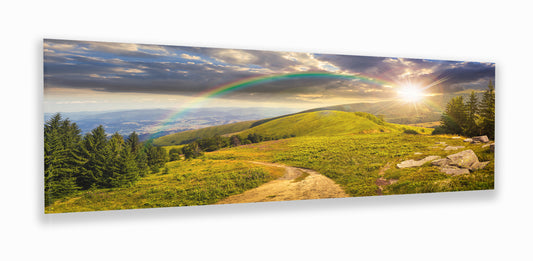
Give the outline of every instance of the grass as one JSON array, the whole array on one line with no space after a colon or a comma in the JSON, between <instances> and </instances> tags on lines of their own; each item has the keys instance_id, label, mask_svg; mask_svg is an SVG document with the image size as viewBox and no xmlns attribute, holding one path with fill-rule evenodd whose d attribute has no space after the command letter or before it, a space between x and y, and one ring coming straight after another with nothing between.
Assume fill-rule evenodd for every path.
<instances>
[{"instance_id":1,"label":"grass","mask_svg":"<svg viewBox=\"0 0 533 261\"><path fill-rule=\"evenodd\" d=\"M284 169L276 167L258 165L247 162L224 160L215 161L203 159L197 159L188 161L178 161L167 163L168 174L156 173L143 178L133 186L128 188L108 189L101 189L83 192L73 197L56 202L45 209L45 213L55 213L89 211L147 208L213 204L226 197L246 191L283 175Z\"/></svg>"},{"instance_id":2,"label":"grass","mask_svg":"<svg viewBox=\"0 0 533 261\"><path fill-rule=\"evenodd\" d=\"M245 121L241 122L209 127L196 130L191 130L172 134L161 137L154 140L153 144L157 146L168 146L179 145L191 142L197 139L205 138L209 138L217 135L221 135L238 132L246 129L250 128L255 121Z\"/></svg>"},{"instance_id":3,"label":"grass","mask_svg":"<svg viewBox=\"0 0 533 261\"><path fill-rule=\"evenodd\" d=\"M378 194L377 180L381 177L394 182L382 188L381 193L385 195L470 190L494 189L494 153L480 144L466 143L449 135L428 135L430 129L383 122L371 114L333 111L318 111L292 115L271 120L249 129L243 131L239 134L256 133L264 136L283 137L292 136L294 137L229 148L207 153L199 159L189 160L180 160L167 163L166 171L144 177L132 187L126 188L90 190L56 202L45 209L46 213L182 206L213 204L232 195L238 194L258 186L283 175L285 169L254 164L249 161L276 162L291 166L316 170L335 181L351 196L372 196ZM451 176L445 174L429 163L417 168L398 169L395 165L407 159L418 160L431 155L445 156L472 148L481 161L491 161L485 168L465 175ZM441 142L454 146L466 146L463 150L445 151ZM173 145L164 148L169 149L183 145ZM196 132L205 134L210 132Z\"/></svg>"},{"instance_id":4,"label":"grass","mask_svg":"<svg viewBox=\"0 0 533 261\"><path fill-rule=\"evenodd\" d=\"M330 111L317 111L315 112L301 113L269 121L258 126L243 131L239 134L245 138L248 134L255 133L267 137L272 137L278 139L284 137L315 136L325 136L349 134L361 134L402 131L406 129L410 129L420 132L427 131L423 128L387 123L368 113L354 112Z\"/></svg>"},{"instance_id":5,"label":"grass","mask_svg":"<svg viewBox=\"0 0 533 261\"><path fill-rule=\"evenodd\" d=\"M388 162L392 167L384 172L384 178L398 180L393 184L384 187L383 194L400 194L467 190L494 189L494 154L487 148L481 148L482 144L470 144L448 136L415 135L399 133L378 133L376 134L367 134L311 137L313 136L298 137L284 140L283 144L272 144L272 142L265 142L252 146L244 146L206 155L206 157L213 159L223 159L227 155L241 159L251 159L260 154L263 159L298 167L313 169L332 179L342 187L350 196L368 196L377 195L378 188L375 181L379 178L379 172ZM443 173L428 163L419 168L397 169L396 164L409 159L417 160L432 155L437 155L443 157L460 151L443 151L444 146L435 144L442 141L455 146L466 146L461 150L472 149L477 154L481 161L492 161L487 167L467 175L455 176L449 176ZM419 155L414 154L419 151Z\"/></svg>"}]
</instances>

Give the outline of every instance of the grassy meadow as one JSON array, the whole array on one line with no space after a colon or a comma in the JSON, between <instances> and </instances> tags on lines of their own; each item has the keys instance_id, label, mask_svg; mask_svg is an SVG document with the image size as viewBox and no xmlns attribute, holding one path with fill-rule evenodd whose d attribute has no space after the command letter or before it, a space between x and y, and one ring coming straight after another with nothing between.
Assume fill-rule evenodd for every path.
<instances>
[{"instance_id":1,"label":"grassy meadow","mask_svg":"<svg viewBox=\"0 0 533 261\"><path fill-rule=\"evenodd\" d=\"M397 133L386 133L309 137L300 137L279 141L273 141L222 150L206 154L206 158L219 160L230 159L238 159L242 160L258 158L262 160L275 162L297 167L313 169L330 178L342 186L350 196L370 196L377 195L378 186L375 181L380 177L379 172L383 169L383 177L396 182L385 187L382 194L400 194L489 189L494 189L494 153L490 152L489 148L482 148L482 144L463 143L462 139L454 139L448 135L418 135ZM402 161L410 159L418 160L431 155L444 157L459 151L444 151L444 146L435 143L445 142L449 145L466 147L461 150L472 149L481 161L490 161L489 165L482 169L467 175L450 176L440 172L438 168L427 163L421 167L417 168L398 169L395 165Z\"/></svg>"},{"instance_id":2,"label":"grassy meadow","mask_svg":"<svg viewBox=\"0 0 533 261\"><path fill-rule=\"evenodd\" d=\"M285 173L285 168L255 164L251 161L268 162L315 170L337 183L348 195L356 197L365 196L489 189L494 189L494 153L478 144L463 142L463 138L454 138L450 135L430 135L432 129L387 123L369 114L331 111L320 111L294 115L269 121L254 127L249 126L235 134L245 136L250 133L259 133L266 136L277 136L275 140L225 148L206 153L195 159L180 159L169 162L159 172L149 174L131 186L116 188L104 188L81 191L72 196L58 200L45 208L45 213L51 213L184 206L213 204L232 195L239 194L280 177ZM409 159L417 160L432 155L444 157L471 148L482 161L491 161L485 168L464 175L452 176L440 172L438 168L427 163L420 167L400 169L395 165ZM466 146L460 150L445 151L441 142L454 146ZM171 148L181 148L185 145L162 146L167 153ZM221 133L225 131L214 127L208 131ZM178 143L166 137L164 143ZM387 184L378 184L383 179L388 180ZM234 131L233 127L224 130Z\"/></svg>"},{"instance_id":3,"label":"grassy meadow","mask_svg":"<svg viewBox=\"0 0 533 261\"><path fill-rule=\"evenodd\" d=\"M53 213L110 210L184 206L213 204L222 199L232 195L241 193L281 176L284 170L282 168L252 164L247 162L228 160L219 160L196 159L187 161L176 161L167 163L168 171L162 171L143 178L133 186L125 188L99 189L86 191L72 197L57 201L45 209L46 213Z\"/></svg>"}]
</instances>

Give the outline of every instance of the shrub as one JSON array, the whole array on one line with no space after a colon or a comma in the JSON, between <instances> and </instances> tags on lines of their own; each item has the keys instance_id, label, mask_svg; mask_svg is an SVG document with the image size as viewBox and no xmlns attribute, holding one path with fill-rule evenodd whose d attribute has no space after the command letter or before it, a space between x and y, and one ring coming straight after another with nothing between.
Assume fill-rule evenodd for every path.
<instances>
[{"instance_id":1,"label":"shrub","mask_svg":"<svg viewBox=\"0 0 533 261\"><path fill-rule=\"evenodd\" d=\"M407 134L416 134L414 135L419 134L418 132L412 129L408 129L404 130L404 133Z\"/></svg>"}]
</instances>

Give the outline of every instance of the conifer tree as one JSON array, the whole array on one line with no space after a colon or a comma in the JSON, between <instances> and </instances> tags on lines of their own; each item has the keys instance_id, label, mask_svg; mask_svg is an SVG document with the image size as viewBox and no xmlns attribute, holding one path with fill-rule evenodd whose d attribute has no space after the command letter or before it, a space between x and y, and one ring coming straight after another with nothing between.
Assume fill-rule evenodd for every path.
<instances>
[{"instance_id":1,"label":"conifer tree","mask_svg":"<svg viewBox=\"0 0 533 261\"><path fill-rule=\"evenodd\" d=\"M462 96L458 96L451 99L449 103L447 104L446 109L444 113L441 118L441 124L443 128L446 133L463 134L463 131L466 125L467 114L466 113L466 108L464 104Z\"/></svg>"},{"instance_id":2,"label":"conifer tree","mask_svg":"<svg viewBox=\"0 0 533 261\"><path fill-rule=\"evenodd\" d=\"M112 187L118 187L122 185L121 181L123 172L123 167L121 161L122 160L121 155L124 147L124 140L122 136L117 132L115 132L108 141L107 146L107 155L105 168L103 173L102 184L99 186Z\"/></svg>"},{"instance_id":3,"label":"conifer tree","mask_svg":"<svg viewBox=\"0 0 533 261\"><path fill-rule=\"evenodd\" d=\"M139 139L139 136L135 133L137 132L132 132L128 137L125 142L127 146L129 146L132 153L134 154L138 153L141 148L141 143Z\"/></svg>"},{"instance_id":4,"label":"conifer tree","mask_svg":"<svg viewBox=\"0 0 533 261\"><path fill-rule=\"evenodd\" d=\"M70 122L68 119L62 120L60 113L54 115L51 119L47 121L44 127L44 151L45 205L49 205L56 199L70 195L77 191L79 188L76 184L76 174L79 170L79 166L84 163L84 159L78 155L77 147L79 146L80 138L79 133L81 132L76 124Z\"/></svg>"},{"instance_id":5,"label":"conifer tree","mask_svg":"<svg viewBox=\"0 0 533 261\"><path fill-rule=\"evenodd\" d=\"M480 131L477 121L478 123L478 99L476 93L472 91L466 102L466 122L464 132L465 135L469 136L473 136L480 135Z\"/></svg>"},{"instance_id":6,"label":"conifer tree","mask_svg":"<svg viewBox=\"0 0 533 261\"><path fill-rule=\"evenodd\" d=\"M109 154L109 147L104 128L100 125L85 136L82 143L81 149L81 153L87 160L83 166L77 181L78 181L78 185L85 189L93 187L105 187L105 175L107 160Z\"/></svg>"},{"instance_id":7,"label":"conifer tree","mask_svg":"<svg viewBox=\"0 0 533 261\"><path fill-rule=\"evenodd\" d=\"M495 135L495 89L492 81L489 81L488 88L484 93L482 97L482 100L480 104L481 132L485 135L487 135L490 139L494 139Z\"/></svg>"},{"instance_id":8,"label":"conifer tree","mask_svg":"<svg viewBox=\"0 0 533 261\"><path fill-rule=\"evenodd\" d=\"M124 147L121 152L119 162L120 176L117 183L117 186L128 186L132 185L136 181L137 181L140 176L139 169L135 160L135 156L134 155L129 147Z\"/></svg>"}]
</instances>

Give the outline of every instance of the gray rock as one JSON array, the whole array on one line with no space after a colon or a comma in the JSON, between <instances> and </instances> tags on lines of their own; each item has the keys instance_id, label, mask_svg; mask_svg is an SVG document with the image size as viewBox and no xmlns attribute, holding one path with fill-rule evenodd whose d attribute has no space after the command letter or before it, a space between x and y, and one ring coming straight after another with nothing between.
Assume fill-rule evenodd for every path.
<instances>
[{"instance_id":1,"label":"gray rock","mask_svg":"<svg viewBox=\"0 0 533 261\"><path fill-rule=\"evenodd\" d=\"M474 164L474 165L469 169L473 171L477 170L482 169L488 165L489 161L485 162L479 162Z\"/></svg>"},{"instance_id":2,"label":"gray rock","mask_svg":"<svg viewBox=\"0 0 533 261\"><path fill-rule=\"evenodd\" d=\"M493 152L495 151L495 144L493 143L494 144L490 144L490 151Z\"/></svg>"},{"instance_id":3,"label":"gray rock","mask_svg":"<svg viewBox=\"0 0 533 261\"><path fill-rule=\"evenodd\" d=\"M451 166L441 167L440 171L445 173L446 174L455 176L456 175L468 174L470 173L468 169L455 167Z\"/></svg>"},{"instance_id":4,"label":"gray rock","mask_svg":"<svg viewBox=\"0 0 533 261\"><path fill-rule=\"evenodd\" d=\"M444 159L440 159L432 161L431 164L435 166L441 166L441 167L445 166L449 164L450 160L446 158L442 158Z\"/></svg>"},{"instance_id":5,"label":"gray rock","mask_svg":"<svg viewBox=\"0 0 533 261\"><path fill-rule=\"evenodd\" d=\"M470 142L474 141L470 138L466 138L468 139L465 139L462 141L466 142Z\"/></svg>"},{"instance_id":6,"label":"gray rock","mask_svg":"<svg viewBox=\"0 0 533 261\"><path fill-rule=\"evenodd\" d=\"M464 146L446 146L448 147L444 148L445 151L452 150L456 150L461 149L466 147Z\"/></svg>"},{"instance_id":7,"label":"gray rock","mask_svg":"<svg viewBox=\"0 0 533 261\"><path fill-rule=\"evenodd\" d=\"M397 165L398 168L421 167L424 163L428 162L433 161L440 158L440 156L428 156L423 159L417 161L415 160L407 160L402 162L398 164Z\"/></svg>"},{"instance_id":8,"label":"gray rock","mask_svg":"<svg viewBox=\"0 0 533 261\"><path fill-rule=\"evenodd\" d=\"M461 137L457 136L453 137L451 138L453 139L461 139Z\"/></svg>"},{"instance_id":9,"label":"gray rock","mask_svg":"<svg viewBox=\"0 0 533 261\"><path fill-rule=\"evenodd\" d=\"M477 137L472 137L472 140L475 141L484 143L488 143L490 141L488 137L486 136L475 136Z\"/></svg>"},{"instance_id":10,"label":"gray rock","mask_svg":"<svg viewBox=\"0 0 533 261\"><path fill-rule=\"evenodd\" d=\"M450 160L449 165L454 166L461 168L465 168L470 169L474 164L479 163L479 161L475 153L471 150L466 150L461 152L447 156L448 157L446 158Z\"/></svg>"}]
</instances>

